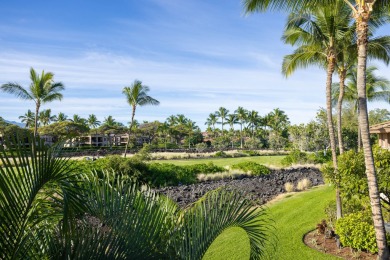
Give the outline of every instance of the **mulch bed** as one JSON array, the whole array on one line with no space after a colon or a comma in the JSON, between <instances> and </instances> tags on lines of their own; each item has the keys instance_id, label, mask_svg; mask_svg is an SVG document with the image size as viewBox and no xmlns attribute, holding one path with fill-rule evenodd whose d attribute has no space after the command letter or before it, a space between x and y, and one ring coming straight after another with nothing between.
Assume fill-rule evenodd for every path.
<instances>
[{"instance_id":1,"label":"mulch bed","mask_svg":"<svg viewBox=\"0 0 390 260\"><path fill-rule=\"evenodd\" d=\"M333 238L327 239L324 234L319 234L316 229L306 234L303 239L305 244L309 247L324 253L329 254L346 259L373 260L377 259L377 254L373 254L366 252L352 250L352 249L348 247L344 247L339 249L336 244L336 240Z\"/></svg>"}]
</instances>

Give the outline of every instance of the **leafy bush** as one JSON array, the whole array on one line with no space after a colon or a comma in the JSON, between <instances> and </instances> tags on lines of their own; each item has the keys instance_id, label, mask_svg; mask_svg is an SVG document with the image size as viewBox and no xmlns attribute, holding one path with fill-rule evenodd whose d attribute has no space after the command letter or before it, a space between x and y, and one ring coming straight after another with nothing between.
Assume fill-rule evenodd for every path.
<instances>
[{"instance_id":1,"label":"leafy bush","mask_svg":"<svg viewBox=\"0 0 390 260\"><path fill-rule=\"evenodd\" d=\"M205 163L201 164L187 165L189 166L181 166L185 168L186 168L190 171L196 174L202 173L206 173L206 174L210 173L214 173L221 172L225 171L225 168L218 166L215 165L211 162L210 162L206 164Z\"/></svg>"},{"instance_id":2,"label":"leafy bush","mask_svg":"<svg viewBox=\"0 0 390 260\"><path fill-rule=\"evenodd\" d=\"M219 151L213 156L216 157L223 158L227 158L232 157L223 151Z\"/></svg>"},{"instance_id":3,"label":"leafy bush","mask_svg":"<svg viewBox=\"0 0 390 260\"><path fill-rule=\"evenodd\" d=\"M348 246L355 249L360 250L367 250L373 253L378 252L376 241L375 232L370 212L356 212L348 215L340 219L336 223L336 233L340 236L340 241L344 246Z\"/></svg>"},{"instance_id":4,"label":"leafy bush","mask_svg":"<svg viewBox=\"0 0 390 260\"><path fill-rule=\"evenodd\" d=\"M332 155L330 150L325 151L324 149L323 151L319 151L314 153L308 154L308 162L312 162L317 164L321 164L326 163L330 161L331 161L332 157L331 157Z\"/></svg>"},{"instance_id":5,"label":"leafy bush","mask_svg":"<svg viewBox=\"0 0 390 260\"><path fill-rule=\"evenodd\" d=\"M308 162L308 157L306 153L299 150L292 150L287 156L282 159L281 163L285 166L290 166L294 164L304 164Z\"/></svg>"},{"instance_id":6,"label":"leafy bush","mask_svg":"<svg viewBox=\"0 0 390 260\"><path fill-rule=\"evenodd\" d=\"M195 145L197 153L198 152L202 152L206 150L208 148L207 144L202 142L203 143L199 143Z\"/></svg>"},{"instance_id":7,"label":"leafy bush","mask_svg":"<svg viewBox=\"0 0 390 260\"><path fill-rule=\"evenodd\" d=\"M263 145L259 139L257 138L251 138L245 141L245 147L247 148L254 149L261 148Z\"/></svg>"},{"instance_id":8,"label":"leafy bush","mask_svg":"<svg viewBox=\"0 0 390 260\"><path fill-rule=\"evenodd\" d=\"M258 151L252 150L243 150L242 152L250 156L260 156L260 153Z\"/></svg>"},{"instance_id":9,"label":"leafy bush","mask_svg":"<svg viewBox=\"0 0 390 260\"><path fill-rule=\"evenodd\" d=\"M247 162L242 162L231 166L231 169L237 169L242 170L247 173L249 173L249 172L253 175L265 175L270 173L270 169L265 166L262 165L254 162L249 162L249 161Z\"/></svg>"},{"instance_id":10,"label":"leafy bush","mask_svg":"<svg viewBox=\"0 0 390 260\"><path fill-rule=\"evenodd\" d=\"M175 186L181 184L191 184L196 182L196 175L195 171L190 169L190 168L179 166L172 164L167 164L153 163L148 165L148 176L149 184L154 187L169 186Z\"/></svg>"}]
</instances>

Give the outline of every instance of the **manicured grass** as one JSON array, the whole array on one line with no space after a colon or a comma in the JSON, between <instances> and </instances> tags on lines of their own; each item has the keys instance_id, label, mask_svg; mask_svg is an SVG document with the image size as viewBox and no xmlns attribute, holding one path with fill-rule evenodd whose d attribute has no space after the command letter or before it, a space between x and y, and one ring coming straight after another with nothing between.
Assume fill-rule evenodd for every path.
<instances>
[{"instance_id":1,"label":"manicured grass","mask_svg":"<svg viewBox=\"0 0 390 260\"><path fill-rule=\"evenodd\" d=\"M285 260L292 259L297 260L316 259L320 260L339 259L339 258L324 254L305 246L302 241L304 234L315 228L318 223L325 217L324 210L325 205L336 196L332 187L327 186L315 187L309 191L297 193L268 206L270 216L275 221L274 225L276 229L277 241L276 248L267 248L268 252L271 252L271 259L281 259ZM245 232L238 228L231 228L222 233L214 242L206 253L204 259L249 259L249 242Z\"/></svg>"},{"instance_id":2,"label":"manicured grass","mask_svg":"<svg viewBox=\"0 0 390 260\"><path fill-rule=\"evenodd\" d=\"M246 161L250 161L265 165L266 166L270 166L281 167L281 161L285 156L278 155L276 156L257 156L247 157L225 158L218 158L196 159L185 159L163 160L155 160L151 162L164 163L170 163L181 166L182 165L190 165L203 163L207 163L211 162L218 166L222 166L222 167L235 164Z\"/></svg>"}]
</instances>

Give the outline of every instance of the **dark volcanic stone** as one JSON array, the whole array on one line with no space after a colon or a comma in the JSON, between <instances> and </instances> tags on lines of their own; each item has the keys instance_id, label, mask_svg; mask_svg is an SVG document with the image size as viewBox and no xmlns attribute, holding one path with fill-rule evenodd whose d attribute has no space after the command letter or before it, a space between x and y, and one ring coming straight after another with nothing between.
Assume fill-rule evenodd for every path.
<instances>
[{"instance_id":1,"label":"dark volcanic stone","mask_svg":"<svg viewBox=\"0 0 390 260\"><path fill-rule=\"evenodd\" d=\"M179 204L179 206L184 207L200 198L209 191L224 186L246 192L248 197L259 204L263 204L285 191L284 184L291 181L295 185L302 179L306 178L310 180L313 186L324 184L322 174L320 170L316 168L308 168L303 168L273 170L269 175L252 177L248 177L230 180L209 181L195 184L161 188L155 190L171 198Z\"/></svg>"}]
</instances>

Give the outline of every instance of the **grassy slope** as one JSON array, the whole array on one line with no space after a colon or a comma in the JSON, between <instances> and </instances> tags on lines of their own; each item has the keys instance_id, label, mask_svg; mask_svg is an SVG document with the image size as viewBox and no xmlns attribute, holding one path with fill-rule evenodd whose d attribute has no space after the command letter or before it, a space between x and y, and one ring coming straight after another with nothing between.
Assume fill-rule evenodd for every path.
<instances>
[{"instance_id":1,"label":"grassy slope","mask_svg":"<svg viewBox=\"0 0 390 260\"><path fill-rule=\"evenodd\" d=\"M152 162L163 163L171 163L177 165L191 165L196 164L213 162L215 165L220 166L224 166L236 164L240 162L247 161L251 161L268 166L272 166L281 167L281 160L286 156L281 156L277 155L279 156L258 156L248 157L226 158L218 158L196 159L190 159L160 160L156 160Z\"/></svg>"},{"instance_id":2,"label":"grassy slope","mask_svg":"<svg viewBox=\"0 0 390 260\"><path fill-rule=\"evenodd\" d=\"M269 206L269 212L271 216L275 221L276 233L278 237L277 248L273 252L271 259L281 259L285 260L292 259L296 260L313 259L319 260L340 259L316 251L305 246L302 241L302 238L305 233L315 228L316 224L319 223L324 216L324 206L335 196L332 188L328 186L321 186L313 189L307 192L296 193L290 197L283 199ZM249 242L244 232L238 228L231 228L222 233L211 246L203 259L249 259Z\"/></svg>"}]
</instances>

